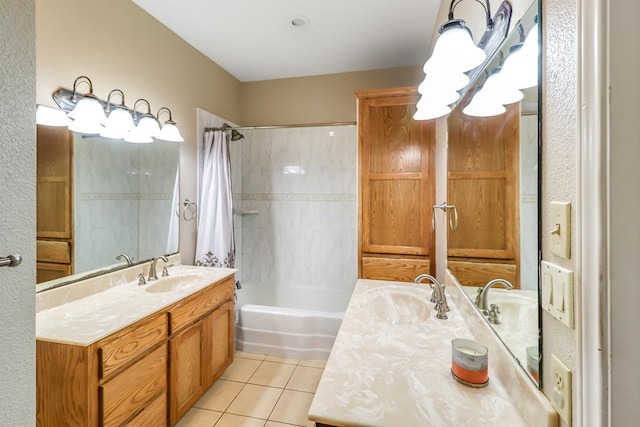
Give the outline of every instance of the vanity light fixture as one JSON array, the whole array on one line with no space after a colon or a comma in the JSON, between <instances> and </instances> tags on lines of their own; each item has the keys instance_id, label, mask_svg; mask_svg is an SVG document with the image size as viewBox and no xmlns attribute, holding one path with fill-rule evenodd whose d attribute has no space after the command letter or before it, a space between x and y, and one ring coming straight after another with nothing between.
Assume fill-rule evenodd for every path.
<instances>
[{"instance_id":1,"label":"vanity light fixture","mask_svg":"<svg viewBox=\"0 0 640 427\"><path fill-rule=\"evenodd\" d=\"M150 104L146 99L142 98L135 101L133 109L134 117L139 114L136 109L138 104L142 102L146 103L147 107L147 112L142 114L137 126L125 136L124 141L132 143L149 143L153 142L153 138L160 132L160 128L156 119L151 113Z\"/></svg>"},{"instance_id":2,"label":"vanity light fixture","mask_svg":"<svg viewBox=\"0 0 640 427\"><path fill-rule=\"evenodd\" d=\"M514 87L509 79L505 78L501 67L497 67L491 71L481 90L484 96L494 100L499 104L506 105L520 101L523 97L522 92Z\"/></svg>"},{"instance_id":3,"label":"vanity light fixture","mask_svg":"<svg viewBox=\"0 0 640 427\"><path fill-rule=\"evenodd\" d=\"M113 139L123 139L129 132L133 130L135 126L131 114L125 105L125 95L120 89L114 89L108 94L107 101L107 109L108 117L105 123L105 127L100 133L101 136ZM121 97L121 103L112 108L111 98L113 94L119 94Z\"/></svg>"},{"instance_id":4,"label":"vanity light fixture","mask_svg":"<svg viewBox=\"0 0 640 427\"><path fill-rule=\"evenodd\" d=\"M75 132L87 134L97 134L101 132L103 126L102 123L106 121L106 116L98 98L93 93L93 88L91 80L85 76L80 76L74 81L73 88L72 99L77 99L77 86L82 83L88 84L89 88L89 92L81 96L72 111L67 115L74 121L68 128Z\"/></svg>"},{"instance_id":5,"label":"vanity light fixture","mask_svg":"<svg viewBox=\"0 0 640 427\"><path fill-rule=\"evenodd\" d=\"M172 114L170 109L166 107L161 107L158 111L156 116L159 120L161 112L166 111L169 115L169 119L165 122L160 131L156 137L156 139L160 140L176 142L184 142L184 140L176 124L172 119Z\"/></svg>"},{"instance_id":6,"label":"vanity light fixture","mask_svg":"<svg viewBox=\"0 0 640 427\"><path fill-rule=\"evenodd\" d=\"M511 15L511 5L505 1L501 4L496 14L492 19L490 0L475 0L484 9L486 24L486 29L478 45L474 44L471 32L467 26L465 20L454 18L454 10L464 0L451 0L447 22L438 29L440 35L436 41L431 57L427 60L424 66L425 78L418 90L422 96L418 109L414 116L414 120L422 120L438 118L447 114L451 111L451 105L458 101L462 94L452 95L451 91L455 92L464 91L471 79L467 73L474 77L473 70L485 62L488 54L492 54L506 36ZM426 88L439 88L435 91L440 95L447 94L449 96L435 96Z\"/></svg>"},{"instance_id":7,"label":"vanity light fixture","mask_svg":"<svg viewBox=\"0 0 640 427\"><path fill-rule=\"evenodd\" d=\"M52 126L57 127L68 127L72 122L65 111L58 109L42 105L38 105L36 111L36 123L40 125Z\"/></svg>"}]
</instances>

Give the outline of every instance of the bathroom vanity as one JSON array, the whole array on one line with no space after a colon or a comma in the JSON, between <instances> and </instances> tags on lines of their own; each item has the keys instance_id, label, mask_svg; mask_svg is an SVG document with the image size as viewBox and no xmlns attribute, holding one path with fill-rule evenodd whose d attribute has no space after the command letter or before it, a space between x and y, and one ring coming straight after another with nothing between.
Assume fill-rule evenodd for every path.
<instances>
[{"instance_id":1,"label":"bathroom vanity","mask_svg":"<svg viewBox=\"0 0 640 427\"><path fill-rule=\"evenodd\" d=\"M447 280L447 295L451 309L446 320L437 319L429 285L359 279L309 411L309 417L319 425L336 426L362 425L379 427L412 426L495 426L499 425L549 427L558 426L558 417L548 401L520 368L451 276ZM455 381L451 373L451 341L455 338L469 338L484 344L489 350L489 384L483 388L473 388Z\"/></svg>"},{"instance_id":2,"label":"bathroom vanity","mask_svg":"<svg viewBox=\"0 0 640 427\"><path fill-rule=\"evenodd\" d=\"M148 263L138 266L38 294L36 322L37 404L37 426L81 425L86 426L157 426L174 425L233 361L234 291L234 269L177 266L169 267L169 276L138 286L138 273L146 274Z\"/></svg>"}]
</instances>

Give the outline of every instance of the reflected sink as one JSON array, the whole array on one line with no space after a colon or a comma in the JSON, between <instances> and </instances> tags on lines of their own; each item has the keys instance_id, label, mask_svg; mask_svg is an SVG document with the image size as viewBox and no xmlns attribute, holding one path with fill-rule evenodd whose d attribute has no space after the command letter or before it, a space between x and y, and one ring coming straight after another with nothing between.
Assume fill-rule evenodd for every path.
<instances>
[{"instance_id":1,"label":"reflected sink","mask_svg":"<svg viewBox=\"0 0 640 427\"><path fill-rule=\"evenodd\" d=\"M162 293L175 291L187 288L202 282L207 279L203 275L194 273L184 274L174 276L169 276L160 278L156 281L151 282L144 286L145 292L156 293Z\"/></svg>"},{"instance_id":2,"label":"reflected sink","mask_svg":"<svg viewBox=\"0 0 640 427\"><path fill-rule=\"evenodd\" d=\"M389 323L401 325L410 325L422 323L429 319L433 308L425 296L426 293L421 292L417 294L415 290L408 289L404 290L396 288L390 289L378 289L371 293L370 304L372 314L379 320Z\"/></svg>"}]
</instances>

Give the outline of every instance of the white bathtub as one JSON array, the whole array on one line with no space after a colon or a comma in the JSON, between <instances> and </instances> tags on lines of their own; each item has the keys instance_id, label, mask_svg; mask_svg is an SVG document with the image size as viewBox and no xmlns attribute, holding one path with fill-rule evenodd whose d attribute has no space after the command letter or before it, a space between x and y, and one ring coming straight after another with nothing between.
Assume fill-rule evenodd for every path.
<instances>
[{"instance_id":1,"label":"white bathtub","mask_svg":"<svg viewBox=\"0 0 640 427\"><path fill-rule=\"evenodd\" d=\"M302 288L290 288L274 286L243 284L243 289L238 291L238 301L236 331L236 349L244 352L299 359L307 359L326 360L330 353L351 295L351 291L338 291Z\"/></svg>"}]
</instances>

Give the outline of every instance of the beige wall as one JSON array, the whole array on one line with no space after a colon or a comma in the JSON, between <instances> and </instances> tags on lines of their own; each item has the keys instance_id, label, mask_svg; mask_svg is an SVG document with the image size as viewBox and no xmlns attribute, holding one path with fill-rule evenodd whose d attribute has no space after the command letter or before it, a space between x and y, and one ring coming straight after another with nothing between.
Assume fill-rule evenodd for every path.
<instances>
[{"instance_id":1,"label":"beige wall","mask_svg":"<svg viewBox=\"0 0 640 427\"><path fill-rule=\"evenodd\" d=\"M4 102L0 103L0 122L3 128L0 137L0 258L12 253L22 254L23 262L15 268L0 267L0 283L2 295L0 301L0 423L4 426L34 426L36 422L35 415L35 302L34 295L35 273L35 130L34 116L35 88L35 51L34 0L0 1L0 58L0 97Z\"/></svg>"},{"instance_id":2,"label":"beige wall","mask_svg":"<svg viewBox=\"0 0 640 427\"><path fill-rule=\"evenodd\" d=\"M356 106L354 91L359 90L408 86L418 85L424 77L421 67L405 67L400 68L307 77L243 83L241 89L242 124L246 126L298 124L341 122L356 122Z\"/></svg>"},{"instance_id":3,"label":"beige wall","mask_svg":"<svg viewBox=\"0 0 640 427\"><path fill-rule=\"evenodd\" d=\"M104 100L111 89L118 88L124 91L129 108L139 98L145 98L150 102L154 115L162 105L170 108L185 140L181 147L181 199L196 200L196 108L200 107L233 122L239 122L241 117L239 100L240 82L181 39L129 0L92 1L74 0L36 0L36 29L37 103L54 106L51 95L58 87L72 88L74 79L80 75L88 75L93 82L95 94ZM195 237L195 222L182 222L180 247L188 261L193 256ZM80 87L86 91L86 84Z\"/></svg>"}]
</instances>

